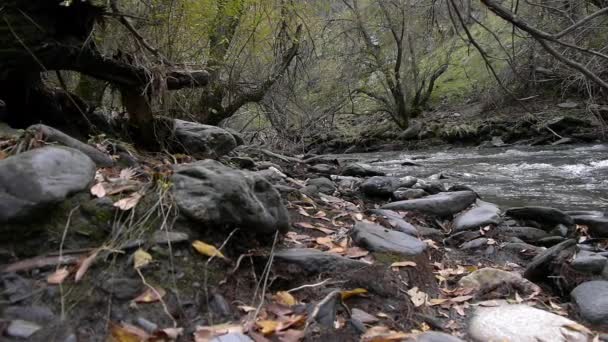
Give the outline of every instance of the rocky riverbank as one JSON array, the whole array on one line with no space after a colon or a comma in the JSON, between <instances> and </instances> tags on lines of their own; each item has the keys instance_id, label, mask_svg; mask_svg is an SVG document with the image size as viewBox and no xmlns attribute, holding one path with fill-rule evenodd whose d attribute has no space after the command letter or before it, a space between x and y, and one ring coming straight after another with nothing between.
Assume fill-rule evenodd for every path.
<instances>
[{"instance_id":1,"label":"rocky riverbank","mask_svg":"<svg viewBox=\"0 0 608 342\"><path fill-rule=\"evenodd\" d=\"M180 121L173 136L180 153L143 154L124 143L100 138L85 144L46 126L34 126L24 132L0 132L0 253L1 271L0 333L6 341L287 341L582 341L608 340L608 216L602 211L566 211L543 207L501 208L480 198L473 188L453 183L439 174L423 179L390 176L368 164L339 162L328 156L285 156L259 147L243 146L239 135L214 127Z\"/></svg>"}]
</instances>

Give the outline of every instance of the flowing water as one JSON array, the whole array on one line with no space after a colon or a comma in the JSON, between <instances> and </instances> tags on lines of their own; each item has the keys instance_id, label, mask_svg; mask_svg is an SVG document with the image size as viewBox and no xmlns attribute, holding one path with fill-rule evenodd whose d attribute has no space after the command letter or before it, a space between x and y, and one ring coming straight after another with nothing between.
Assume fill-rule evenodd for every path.
<instances>
[{"instance_id":1,"label":"flowing water","mask_svg":"<svg viewBox=\"0 0 608 342\"><path fill-rule=\"evenodd\" d=\"M608 145L587 145L585 146L550 147L512 147L497 149L452 149L447 151L385 152L351 155L343 155L342 157L352 157L381 169L391 175L425 177L442 172L449 177L441 181L448 185L455 184L469 185L479 193L485 200L498 204L503 207L530 205L550 206L566 210L608 210ZM413 160L423 166L401 166L405 160Z\"/></svg>"}]
</instances>

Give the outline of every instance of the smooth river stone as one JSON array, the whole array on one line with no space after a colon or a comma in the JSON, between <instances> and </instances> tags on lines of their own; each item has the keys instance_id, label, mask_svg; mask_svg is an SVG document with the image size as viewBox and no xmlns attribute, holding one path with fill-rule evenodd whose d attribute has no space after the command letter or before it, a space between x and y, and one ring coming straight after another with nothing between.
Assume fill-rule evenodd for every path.
<instances>
[{"instance_id":1,"label":"smooth river stone","mask_svg":"<svg viewBox=\"0 0 608 342\"><path fill-rule=\"evenodd\" d=\"M438 216L447 216L455 214L465 209L475 202L477 195L471 191L459 191L455 192L451 192L441 193L417 199L393 202L382 206L381 209L398 210L415 211Z\"/></svg>"}]
</instances>

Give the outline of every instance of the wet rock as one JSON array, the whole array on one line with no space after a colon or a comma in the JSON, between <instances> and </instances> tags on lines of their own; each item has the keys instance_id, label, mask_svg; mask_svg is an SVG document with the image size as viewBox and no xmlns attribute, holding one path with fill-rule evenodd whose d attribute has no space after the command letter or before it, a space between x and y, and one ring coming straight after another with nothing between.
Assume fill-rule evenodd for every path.
<instances>
[{"instance_id":1,"label":"wet rock","mask_svg":"<svg viewBox=\"0 0 608 342\"><path fill-rule=\"evenodd\" d=\"M122 278L103 278L100 284L100 288L107 293L113 295L116 299L123 300L130 300L138 296L143 291L144 287L140 279Z\"/></svg>"},{"instance_id":2,"label":"wet rock","mask_svg":"<svg viewBox=\"0 0 608 342\"><path fill-rule=\"evenodd\" d=\"M562 236L549 236L547 237L541 238L535 241L535 244L539 246L550 247L566 240L566 238Z\"/></svg>"},{"instance_id":3,"label":"wet rock","mask_svg":"<svg viewBox=\"0 0 608 342\"><path fill-rule=\"evenodd\" d=\"M429 239L440 240L444 238L444 234L441 230L433 228L425 227L417 227L418 235L420 238L425 239Z\"/></svg>"},{"instance_id":4,"label":"wet rock","mask_svg":"<svg viewBox=\"0 0 608 342\"><path fill-rule=\"evenodd\" d=\"M335 174L337 173L337 169L334 165L324 164L316 164L308 167L308 171L320 174L327 175Z\"/></svg>"},{"instance_id":5,"label":"wet rock","mask_svg":"<svg viewBox=\"0 0 608 342\"><path fill-rule=\"evenodd\" d=\"M530 342L546 341L559 342L584 342L589 339L586 334L567 327L576 325L577 323L561 316L523 304L510 305L505 302L499 301L499 305L486 307L481 305L476 308L468 326L468 331L473 340L481 342L494 341L507 341Z\"/></svg>"},{"instance_id":6,"label":"wet rock","mask_svg":"<svg viewBox=\"0 0 608 342\"><path fill-rule=\"evenodd\" d=\"M565 237L568 235L569 231L568 227L562 224L557 224L550 232L549 230L549 234L556 236L560 236Z\"/></svg>"},{"instance_id":7,"label":"wet rock","mask_svg":"<svg viewBox=\"0 0 608 342\"><path fill-rule=\"evenodd\" d=\"M21 320L14 320L9 323L5 333L9 336L12 337L25 339L29 339L34 333L42 328L41 326L35 323Z\"/></svg>"},{"instance_id":8,"label":"wet rock","mask_svg":"<svg viewBox=\"0 0 608 342\"><path fill-rule=\"evenodd\" d=\"M405 177L399 178L400 185L399 188L410 188L416 184L417 184L418 180L417 178L411 176L407 176Z\"/></svg>"},{"instance_id":9,"label":"wet rock","mask_svg":"<svg viewBox=\"0 0 608 342\"><path fill-rule=\"evenodd\" d=\"M399 201L405 200L416 199L424 197L429 195L427 192L421 189L417 189L399 188L393 192L392 197L394 200Z\"/></svg>"},{"instance_id":10,"label":"wet rock","mask_svg":"<svg viewBox=\"0 0 608 342\"><path fill-rule=\"evenodd\" d=\"M524 277L532 281L546 281L547 276L551 274L553 264L560 255L560 254L565 253L569 254L569 250L576 245L576 240L572 239L569 239L550 248L535 257L527 266L523 274Z\"/></svg>"},{"instance_id":11,"label":"wet rock","mask_svg":"<svg viewBox=\"0 0 608 342\"><path fill-rule=\"evenodd\" d=\"M136 323L147 332L149 333L153 333L158 329L158 325L157 324L146 319L142 317L138 317L136 320Z\"/></svg>"},{"instance_id":12,"label":"wet rock","mask_svg":"<svg viewBox=\"0 0 608 342\"><path fill-rule=\"evenodd\" d=\"M357 222L351 232L353 240L355 243L371 251L378 252L388 252L414 256L422 253L426 248L426 244L418 239L407 234L392 230L387 229L374 223L362 222Z\"/></svg>"},{"instance_id":13,"label":"wet rock","mask_svg":"<svg viewBox=\"0 0 608 342\"><path fill-rule=\"evenodd\" d=\"M601 274L605 267L608 263L608 258L598 254L582 251L580 251L576 256L574 260L571 261L570 265L576 270L580 272L592 274Z\"/></svg>"},{"instance_id":14,"label":"wet rock","mask_svg":"<svg viewBox=\"0 0 608 342\"><path fill-rule=\"evenodd\" d=\"M29 126L27 132L38 133L42 135L42 139L48 142L54 142L77 150L85 154L94 161L97 167L110 167L114 165L112 158L107 154L92 146L78 140L54 128L41 124Z\"/></svg>"},{"instance_id":15,"label":"wet rock","mask_svg":"<svg viewBox=\"0 0 608 342\"><path fill-rule=\"evenodd\" d=\"M11 306L4 309L3 314L3 318L6 319L16 320L16 319L33 322L37 323L42 324L53 321L55 317L54 313L48 307L44 306L33 305L31 306Z\"/></svg>"},{"instance_id":16,"label":"wet rock","mask_svg":"<svg viewBox=\"0 0 608 342\"><path fill-rule=\"evenodd\" d=\"M482 236L480 232L478 231L461 231L463 232L454 233L444 240L444 244L445 244L452 247L460 245L464 243L478 238Z\"/></svg>"},{"instance_id":17,"label":"wet rock","mask_svg":"<svg viewBox=\"0 0 608 342\"><path fill-rule=\"evenodd\" d=\"M571 297L574 303L575 303L582 318L593 324L608 326L608 281L600 280L596 280L579 284L571 293Z\"/></svg>"},{"instance_id":18,"label":"wet rock","mask_svg":"<svg viewBox=\"0 0 608 342\"><path fill-rule=\"evenodd\" d=\"M391 195L396 189L400 187L401 183L399 178L393 177L379 176L375 176L366 180L362 183L360 187L362 192L366 195L372 197L387 197Z\"/></svg>"},{"instance_id":19,"label":"wet rock","mask_svg":"<svg viewBox=\"0 0 608 342\"><path fill-rule=\"evenodd\" d=\"M379 321L378 317L377 317L357 308L353 308L351 312L351 317L365 324L371 324L375 323Z\"/></svg>"},{"instance_id":20,"label":"wet rock","mask_svg":"<svg viewBox=\"0 0 608 342\"><path fill-rule=\"evenodd\" d=\"M400 163L401 166L418 166L416 167L422 166L422 165L413 161L409 160L405 160Z\"/></svg>"},{"instance_id":21,"label":"wet rock","mask_svg":"<svg viewBox=\"0 0 608 342\"><path fill-rule=\"evenodd\" d=\"M289 227L288 213L277 190L264 178L253 172L232 169L212 160L204 160L195 163L176 166L172 180L174 185L173 190L174 195L181 212L191 219L199 222L208 227L219 226L237 226L258 233L272 233L276 231L287 231Z\"/></svg>"},{"instance_id":22,"label":"wet rock","mask_svg":"<svg viewBox=\"0 0 608 342\"><path fill-rule=\"evenodd\" d=\"M534 242L549 236L549 234L543 230L531 227L499 227L499 232L501 236L516 237L521 239L526 242Z\"/></svg>"},{"instance_id":23,"label":"wet rock","mask_svg":"<svg viewBox=\"0 0 608 342\"><path fill-rule=\"evenodd\" d=\"M259 170L263 170L267 169L272 168L276 169L282 172L282 170L280 166L274 163L267 161L261 161L256 164L256 168Z\"/></svg>"},{"instance_id":24,"label":"wet rock","mask_svg":"<svg viewBox=\"0 0 608 342\"><path fill-rule=\"evenodd\" d=\"M453 185L448 188L448 192L464 191L468 191L475 192L474 189L469 186L461 184L457 184Z\"/></svg>"},{"instance_id":25,"label":"wet rock","mask_svg":"<svg viewBox=\"0 0 608 342\"><path fill-rule=\"evenodd\" d=\"M218 336L210 340L209 342L255 342L249 337L241 333L229 333L219 336Z\"/></svg>"},{"instance_id":26,"label":"wet rock","mask_svg":"<svg viewBox=\"0 0 608 342\"><path fill-rule=\"evenodd\" d=\"M312 320L323 326L327 328L333 328L336 317L337 306L341 303L341 292L336 290L331 292L316 305L311 315Z\"/></svg>"},{"instance_id":27,"label":"wet rock","mask_svg":"<svg viewBox=\"0 0 608 342\"><path fill-rule=\"evenodd\" d=\"M72 194L86 189L94 177L96 168L94 162L87 156L81 152L70 148L56 147L44 147L16 155L0 161L0 222L13 221L31 217L35 212L48 206L62 201Z\"/></svg>"},{"instance_id":28,"label":"wet rock","mask_svg":"<svg viewBox=\"0 0 608 342\"><path fill-rule=\"evenodd\" d=\"M408 337L404 342L465 342L461 339L450 335L445 333L433 331L426 331L428 332L421 333L414 336Z\"/></svg>"},{"instance_id":29,"label":"wet rock","mask_svg":"<svg viewBox=\"0 0 608 342\"><path fill-rule=\"evenodd\" d=\"M329 178L319 177L321 178L316 178L308 180L307 186L300 191L307 193L306 191L313 193L322 193L332 195L336 190L336 186Z\"/></svg>"},{"instance_id":30,"label":"wet rock","mask_svg":"<svg viewBox=\"0 0 608 342\"><path fill-rule=\"evenodd\" d=\"M313 273L325 272L344 271L368 266L367 264L356 260L350 259L331 253L324 252L311 248L292 248L276 252L275 255L275 260L298 265L300 267L305 271Z\"/></svg>"},{"instance_id":31,"label":"wet rock","mask_svg":"<svg viewBox=\"0 0 608 342\"><path fill-rule=\"evenodd\" d=\"M254 160L252 158L246 157L232 157L228 159L231 163L237 166L238 168L243 169L247 169L251 170L256 168L256 164Z\"/></svg>"},{"instance_id":32,"label":"wet rock","mask_svg":"<svg viewBox=\"0 0 608 342\"><path fill-rule=\"evenodd\" d=\"M476 229L491 224L499 224L501 220L500 217L500 209L494 204L477 200L477 207L474 208L458 216L454 221L454 226L453 231L456 232L472 229Z\"/></svg>"},{"instance_id":33,"label":"wet rock","mask_svg":"<svg viewBox=\"0 0 608 342\"><path fill-rule=\"evenodd\" d=\"M466 191L458 191L460 192L442 193L422 198L410 200L393 202L382 206L382 209L415 211L438 216L448 216L459 212L467 208L478 198L474 192Z\"/></svg>"},{"instance_id":34,"label":"wet rock","mask_svg":"<svg viewBox=\"0 0 608 342\"><path fill-rule=\"evenodd\" d=\"M385 176L385 173L370 166L365 164L357 163L346 164L342 169L341 175L345 176L364 177L381 176Z\"/></svg>"},{"instance_id":35,"label":"wet rock","mask_svg":"<svg viewBox=\"0 0 608 342\"><path fill-rule=\"evenodd\" d=\"M225 319L232 316L232 310L230 305L222 295L218 293L213 293L210 299L209 307L211 312L217 317Z\"/></svg>"},{"instance_id":36,"label":"wet rock","mask_svg":"<svg viewBox=\"0 0 608 342\"><path fill-rule=\"evenodd\" d=\"M577 224L584 225L587 225L589 234L593 237L604 238L608 238L608 217L602 216L580 215L582 216L575 216L573 221Z\"/></svg>"},{"instance_id":37,"label":"wet rock","mask_svg":"<svg viewBox=\"0 0 608 342\"><path fill-rule=\"evenodd\" d=\"M339 188L344 189L348 189L353 190L359 187L360 185L363 181L363 179L357 177L343 176L332 175L331 178L338 186Z\"/></svg>"},{"instance_id":38,"label":"wet rock","mask_svg":"<svg viewBox=\"0 0 608 342\"><path fill-rule=\"evenodd\" d=\"M531 207L524 207L510 208L505 212L506 216L521 220L532 220L544 224L553 226L559 224L563 224L567 226L571 226L575 223L571 216L560 210L554 208L542 207Z\"/></svg>"},{"instance_id":39,"label":"wet rock","mask_svg":"<svg viewBox=\"0 0 608 342\"><path fill-rule=\"evenodd\" d=\"M418 234L416 227L404 220L401 215L394 211L390 210L377 209L373 209L369 211L372 214L376 215L387 222L390 227L398 231L414 236Z\"/></svg>"},{"instance_id":40,"label":"wet rock","mask_svg":"<svg viewBox=\"0 0 608 342\"><path fill-rule=\"evenodd\" d=\"M399 135L398 139L403 140L410 140L417 139L422 129L422 123L419 121L412 121L407 129L405 130Z\"/></svg>"},{"instance_id":41,"label":"wet rock","mask_svg":"<svg viewBox=\"0 0 608 342\"><path fill-rule=\"evenodd\" d=\"M479 238L464 243L460 245L460 249L466 250L471 249L475 249L487 246L488 240L487 238Z\"/></svg>"},{"instance_id":42,"label":"wet rock","mask_svg":"<svg viewBox=\"0 0 608 342\"><path fill-rule=\"evenodd\" d=\"M537 285L522 277L519 273L511 272L493 268L483 268L478 270L477 270L459 280L458 285L463 288L472 289L475 291L492 291L500 288L507 287L515 290L523 296L529 296L540 293L540 289Z\"/></svg>"},{"instance_id":43,"label":"wet rock","mask_svg":"<svg viewBox=\"0 0 608 342\"><path fill-rule=\"evenodd\" d=\"M444 186L440 181L436 180L432 180L426 181L422 180L418 180L418 182L412 187L415 189L420 189L430 194L437 194L443 192L447 191L446 190Z\"/></svg>"},{"instance_id":44,"label":"wet rock","mask_svg":"<svg viewBox=\"0 0 608 342\"><path fill-rule=\"evenodd\" d=\"M256 171L252 173L265 179L272 184L278 184L287 178L287 176L280 170L276 168L272 167L269 167L271 168Z\"/></svg>"},{"instance_id":45,"label":"wet rock","mask_svg":"<svg viewBox=\"0 0 608 342\"><path fill-rule=\"evenodd\" d=\"M561 134L573 132L580 128L590 127L590 122L579 118L568 116L559 117L554 119L547 123L547 127Z\"/></svg>"},{"instance_id":46,"label":"wet rock","mask_svg":"<svg viewBox=\"0 0 608 342\"><path fill-rule=\"evenodd\" d=\"M508 242L501 245L502 250L503 249L514 253L518 253L522 258L527 259L534 257L546 250L546 248L532 245L524 242Z\"/></svg>"},{"instance_id":47,"label":"wet rock","mask_svg":"<svg viewBox=\"0 0 608 342\"><path fill-rule=\"evenodd\" d=\"M218 158L228 153L238 146L237 139L231 133L224 129L214 126L207 125L175 119L174 122L172 141L171 141L173 149L181 151L198 157L207 158Z\"/></svg>"}]
</instances>

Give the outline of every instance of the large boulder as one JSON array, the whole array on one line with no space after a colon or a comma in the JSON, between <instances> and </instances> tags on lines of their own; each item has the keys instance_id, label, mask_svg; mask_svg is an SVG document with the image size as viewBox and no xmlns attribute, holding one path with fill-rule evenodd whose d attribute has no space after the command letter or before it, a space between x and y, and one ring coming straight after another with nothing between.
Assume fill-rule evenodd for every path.
<instances>
[{"instance_id":1,"label":"large boulder","mask_svg":"<svg viewBox=\"0 0 608 342\"><path fill-rule=\"evenodd\" d=\"M174 122L172 141L172 148L200 157L211 158L218 158L228 153L238 146L238 142L234 135L227 130L214 126L206 125L194 122L190 122L176 119Z\"/></svg>"},{"instance_id":2,"label":"large boulder","mask_svg":"<svg viewBox=\"0 0 608 342\"><path fill-rule=\"evenodd\" d=\"M377 176L384 176L385 173L370 166L366 164L358 163L352 163L346 165L342 168L341 175L346 176L362 177Z\"/></svg>"},{"instance_id":3,"label":"large boulder","mask_svg":"<svg viewBox=\"0 0 608 342\"><path fill-rule=\"evenodd\" d=\"M530 342L546 341L559 342L587 342L589 337L582 330L573 328L581 325L573 321L558 315L523 304L508 304L503 301L493 301L491 306L478 305L468 325L468 331L471 338L475 341L483 342L492 341L507 341Z\"/></svg>"},{"instance_id":4,"label":"large boulder","mask_svg":"<svg viewBox=\"0 0 608 342\"><path fill-rule=\"evenodd\" d=\"M579 284L571 293L571 297L574 303L575 303L582 318L593 324L608 326L608 281L599 280L595 280Z\"/></svg>"},{"instance_id":5,"label":"large boulder","mask_svg":"<svg viewBox=\"0 0 608 342\"><path fill-rule=\"evenodd\" d=\"M59 203L72 194L86 189L94 178L96 169L95 164L87 155L75 149L60 147L44 147L19 154L0 161L0 222L17 221L29 217L37 211L53 204Z\"/></svg>"},{"instance_id":6,"label":"large boulder","mask_svg":"<svg viewBox=\"0 0 608 342\"><path fill-rule=\"evenodd\" d=\"M447 216L455 214L465 209L475 202L477 195L471 191L460 191L456 192L442 193L417 199L393 202L382 206L382 209L399 210L416 211L428 214L440 216Z\"/></svg>"},{"instance_id":7,"label":"large boulder","mask_svg":"<svg viewBox=\"0 0 608 342\"><path fill-rule=\"evenodd\" d=\"M278 230L284 232L288 230L289 226L288 213L277 190L263 177L253 172L232 169L214 160L205 160L194 163L176 166L172 179L174 186L173 190L176 201L180 209L186 216L207 226L237 226L258 233L272 233Z\"/></svg>"},{"instance_id":8,"label":"large boulder","mask_svg":"<svg viewBox=\"0 0 608 342\"><path fill-rule=\"evenodd\" d=\"M375 176L366 180L361 184L360 188L363 193L368 196L373 197L388 197L397 189L401 186L401 182L399 178L395 177L379 176Z\"/></svg>"},{"instance_id":9,"label":"large boulder","mask_svg":"<svg viewBox=\"0 0 608 342\"><path fill-rule=\"evenodd\" d=\"M563 224L567 226L571 226L575 223L571 216L560 210L554 208L529 206L530 207L524 207L510 208L505 212L506 216L516 219L523 220L528 220L535 221L541 224L553 226L559 224Z\"/></svg>"},{"instance_id":10,"label":"large boulder","mask_svg":"<svg viewBox=\"0 0 608 342\"><path fill-rule=\"evenodd\" d=\"M411 256L420 255L426 248L426 244L413 236L393 230L388 229L376 224L368 222L357 222L351 232L353 240L356 244L361 246L371 251L378 252L383 252L396 253Z\"/></svg>"},{"instance_id":11,"label":"large boulder","mask_svg":"<svg viewBox=\"0 0 608 342\"><path fill-rule=\"evenodd\" d=\"M478 200L477 203L478 206L458 216L454 221L454 226L453 231L456 232L472 229L476 229L480 227L492 224L496 225L500 223L500 209L494 204Z\"/></svg>"}]
</instances>

